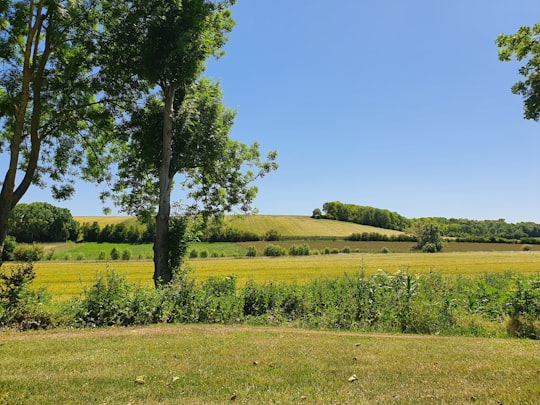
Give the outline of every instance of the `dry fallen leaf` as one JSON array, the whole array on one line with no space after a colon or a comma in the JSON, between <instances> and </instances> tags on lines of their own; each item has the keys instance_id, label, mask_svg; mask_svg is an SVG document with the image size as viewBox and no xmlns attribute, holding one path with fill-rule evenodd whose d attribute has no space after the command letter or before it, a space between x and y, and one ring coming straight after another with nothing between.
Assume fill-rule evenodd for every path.
<instances>
[{"instance_id":1,"label":"dry fallen leaf","mask_svg":"<svg viewBox=\"0 0 540 405\"><path fill-rule=\"evenodd\" d=\"M145 377L143 376L138 376L135 380L135 381L137 384L141 384L141 385L145 383Z\"/></svg>"},{"instance_id":2,"label":"dry fallen leaf","mask_svg":"<svg viewBox=\"0 0 540 405\"><path fill-rule=\"evenodd\" d=\"M230 398L231 401L235 401L237 397L236 393L235 395L234 393Z\"/></svg>"},{"instance_id":3,"label":"dry fallen leaf","mask_svg":"<svg viewBox=\"0 0 540 405\"><path fill-rule=\"evenodd\" d=\"M356 374L353 374L352 376L348 378L349 383L350 382L353 382L358 380L358 376L357 378Z\"/></svg>"}]
</instances>

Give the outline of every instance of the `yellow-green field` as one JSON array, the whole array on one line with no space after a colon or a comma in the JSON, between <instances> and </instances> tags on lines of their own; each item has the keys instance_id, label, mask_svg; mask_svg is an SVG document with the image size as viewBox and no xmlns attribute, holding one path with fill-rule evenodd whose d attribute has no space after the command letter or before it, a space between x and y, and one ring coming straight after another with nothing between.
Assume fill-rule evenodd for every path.
<instances>
[{"instance_id":1,"label":"yellow-green field","mask_svg":"<svg viewBox=\"0 0 540 405\"><path fill-rule=\"evenodd\" d=\"M195 259L187 261L193 269L195 277L200 280L213 276L236 275L240 285L251 279L258 282L277 282L304 283L316 278L340 277L345 273L351 273L363 271L368 275L380 270L392 273L403 269L411 273L418 274L434 271L446 275L453 275L473 276L491 272L500 272L509 271L526 274L535 274L540 272L540 252L459 252L432 254L414 253L326 255L320 256L266 258L268 257L246 258ZM97 274L112 269L121 274L127 274L130 280L146 285L152 285L153 261L141 261L87 262L37 262L35 266L37 276L33 284L35 288L45 287L58 299L63 299L80 294L84 285L88 285L94 281Z\"/></svg>"},{"instance_id":2,"label":"yellow-green field","mask_svg":"<svg viewBox=\"0 0 540 405\"><path fill-rule=\"evenodd\" d=\"M345 222L322 219L317 220L307 216L254 215L247 216L227 216L226 221L230 226L241 231L250 232L262 236L270 230L274 230L283 237L345 237L355 233L373 232L390 236L402 234L401 232ZM73 218L80 223L86 222L90 223L97 222L102 228L106 225L113 224L124 223L129 226L136 223L136 218L125 216L78 216Z\"/></svg>"},{"instance_id":3,"label":"yellow-green field","mask_svg":"<svg viewBox=\"0 0 540 405\"><path fill-rule=\"evenodd\" d=\"M275 230L279 234L286 237L345 237L355 233L373 232L390 236L402 234L401 232L385 229L351 223L324 219L316 219L306 216L283 216L261 215L253 215L241 217L227 217L227 222L233 227L242 231L247 231L252 232L258 235L263 235L270 230Z\"/></svg>"},{"instance_id":4,"label":"yellow-green field","mask_svg":"<svg viewBox=\"0 0 540 405\"><path fill-rule=\"evenodd\" d=\"M74 220L80 223L90 223L97 222L101 228L107 225L113 225L121 223L124 223L128 225L137 223L136 217L122 216L75 216Z\"/></svg>"}]
</instances>

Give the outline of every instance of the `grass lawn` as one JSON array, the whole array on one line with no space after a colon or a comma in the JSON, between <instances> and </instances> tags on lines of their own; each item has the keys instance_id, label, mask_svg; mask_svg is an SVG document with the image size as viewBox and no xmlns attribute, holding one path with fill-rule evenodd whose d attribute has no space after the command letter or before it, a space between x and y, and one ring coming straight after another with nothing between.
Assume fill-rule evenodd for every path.
<instances>
[{"instance_id":1,"label":"grass lawn","mask_svg":"<svg viewBox=\"0 0 540 405\"><path fill-rule=\"evenodd\" d=\"M540 272L540 252L459 252L434 254L412 253L366 254L347 254L300 257L276 257L198 259L188 260L196 278L202 280L214 275L219 276L236 275L240 285L251 279L258 282L277 282L304 283L316 278L340 277L345 273L352 274L363 270L367 274L372 274L380 269L390 273L405 269L414 275L434 271L446 275L454 275L473 276L491 272L511 271L526 274L535 274ZM146 285L152 285L153 262L132 260L108 262L103 261L57 262L42 261L35 264L36 278L33 284L34 288L44 287L53 294L56 299L63 299L80 294L84 285L88 285L94 281L97 274L112 269L122 274L127 274L130 280Z\"/></svg>"},{"instance_id":2,"label":"grass lawn","mask_svg":"<svg viewBox=\"0 0 540 405\"><path fill-rule=\"evenodd\" d=\"M540 342L527 340L388 335L311 331L295 329L236 326L159 326L140 328L87 330L22 333L0 332L0 404L57 404L80 403L113 404L189 404L266 403L353 404L389 403L396 404L537 404L540 397Z\"/></svg>"}]
</instances>

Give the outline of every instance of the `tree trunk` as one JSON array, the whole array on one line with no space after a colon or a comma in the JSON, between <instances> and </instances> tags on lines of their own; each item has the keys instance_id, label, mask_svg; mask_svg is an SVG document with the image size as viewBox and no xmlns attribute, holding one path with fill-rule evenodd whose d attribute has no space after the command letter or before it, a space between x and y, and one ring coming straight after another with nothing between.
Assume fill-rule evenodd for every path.
<instances>
[{"instance_id":1,"label":"tree trunk","mask_svg":"<svg viewBox=\"0 0 540 405\"><path fill-rule=\"evenodd\" d=\"M163 86L164 103L162 137L163 143L161 154L161 163L159 171L159 203L158 212L156 218L156 233L154 245L154 282L156 286L165 285L171 282L172 278L172 269L169 268L169 224L171 205L171 194L172 178L170 169L172 154L173 121L175 93L176 89L174 85Z\"/></svg>"}]
</instances>

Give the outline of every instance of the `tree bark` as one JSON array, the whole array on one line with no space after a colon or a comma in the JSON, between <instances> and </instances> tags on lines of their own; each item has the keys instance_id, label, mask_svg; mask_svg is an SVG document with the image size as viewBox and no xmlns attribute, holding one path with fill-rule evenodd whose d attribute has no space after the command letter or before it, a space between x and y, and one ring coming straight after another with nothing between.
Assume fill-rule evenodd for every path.
<instances>
[{"instance_id":1,"label":"tree bark","mask_svg":"<svg viewBox=\"0 0 540 405\"><path fill-rule=\"evenodd\" d=\"M156 286L165 285L171 282L172 278L172 269L169 268L169 224L171 205L171 191L172 181L171 170L173 127L174 104L176 88L174 85L162 86L164 102L162 137L163 144L161 154L161 162L159 172L159 203L158 212L156 218L156 233L154 245L154 274L153 278Z\"/></svg>"}]
</instances>

